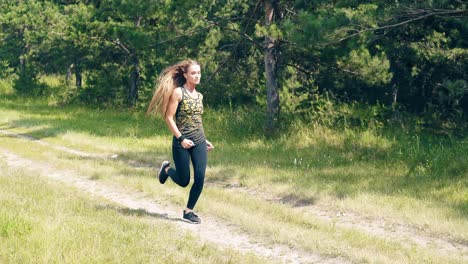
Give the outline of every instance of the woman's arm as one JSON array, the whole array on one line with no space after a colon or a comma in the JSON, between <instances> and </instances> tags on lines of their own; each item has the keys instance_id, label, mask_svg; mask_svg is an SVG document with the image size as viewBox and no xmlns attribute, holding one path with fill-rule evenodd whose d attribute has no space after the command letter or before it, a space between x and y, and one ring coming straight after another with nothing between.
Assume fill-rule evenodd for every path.
<instances>
[{"instance_id":1,"label":"woman's arm","mask_svg":"<svg viewBox=\"0 0 468 264\"><path fill-rule=\"evenodd\" d=\"M165 121L173 135L177 138L178 138L183 135L182 134L178 129L176 124L174 120L175 113L176 113L179 102L182 100L182 90L178 88L177 88L175 89L174 89L170 98L168 104L166 112ZM193 142L192 141L188 139L184 139L181 143L184 148L189 148L193 146Z\"/></svg>"},{"instance_id":2,"label":"woman's arm","mask_svg":"<svg viewBox=\"0 0 468 264\"><path fill-rule=\"evenodd\" d=\"M214 145L210 142L207 140L206 139L207 147L207 151L212 151L210 150L214 149Z\"/></svg>"}]
</instances>

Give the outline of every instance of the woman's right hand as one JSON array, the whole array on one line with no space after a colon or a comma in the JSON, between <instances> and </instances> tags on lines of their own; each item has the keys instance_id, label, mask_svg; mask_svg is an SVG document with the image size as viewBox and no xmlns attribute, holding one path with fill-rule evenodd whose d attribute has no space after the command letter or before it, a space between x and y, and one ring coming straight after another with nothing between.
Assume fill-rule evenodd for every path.
<instances>
[{"instance_id":1,"label":"woman's right hand","mask_svg":"<svg viewBox=\"0 0 468 264\"><path fill-rule=\"evenodd\" d=\"M182 144L183 148L188 149L194 146L194 145L193 141L192 141L188 139L184 139L181 143L181 146Z\"/></svg>"}]
</instances>

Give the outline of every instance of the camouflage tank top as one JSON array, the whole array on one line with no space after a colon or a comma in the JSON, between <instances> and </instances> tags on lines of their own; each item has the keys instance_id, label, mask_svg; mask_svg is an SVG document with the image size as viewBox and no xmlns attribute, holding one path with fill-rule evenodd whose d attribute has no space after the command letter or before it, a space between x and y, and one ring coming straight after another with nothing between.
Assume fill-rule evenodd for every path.
<instances>
[{"instance_id":1,"label":"camouflage tank top","mask_svg":"<svg viewBox=\"0 0 468 264\"><path fill-rule=\"evenodd\" d=\"M203 98L202 94L197 92L199 98L192 98L184 87L180 87L182 90L182 99L179 103L177 109L175 118L177 127L182 134L188 139L192 140L194 143L196 145L206 140L204 130L202 124L203 104L202 102Z\"/></svg>"}]
</instances>

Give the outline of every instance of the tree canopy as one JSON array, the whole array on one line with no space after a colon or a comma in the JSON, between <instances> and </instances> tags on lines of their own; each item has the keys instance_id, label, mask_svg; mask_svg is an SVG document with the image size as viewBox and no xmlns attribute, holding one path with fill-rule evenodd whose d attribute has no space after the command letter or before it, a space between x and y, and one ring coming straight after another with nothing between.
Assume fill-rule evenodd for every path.
<instances>
[{"instance_id":1,"label":"tree canopy","mask_svg":"<svg viewBox=\"0 0 468 264\"><path fill-rule=\"evenodd\" d=\"M0 77L12 79L18 94L41 95L46 88L37 79L44 74L66 76L63 88L64 100L106 106L145 107L148 103L159 72L168 65L187 58L197 59L202 65L204 80L201 88L209 106L257 105L263 106L267 115L267 129L274 130L282 113L298 114L307 117L325 111L330 103L361 103L385 107L393 115L398 112L411 112L433 121L450 120L465 122L468 112L468 2L460 0L406 1L356 1L348 0L326 1L284 0L233 1L145 0L0 0Z\"/></svg>"}]
</instances>

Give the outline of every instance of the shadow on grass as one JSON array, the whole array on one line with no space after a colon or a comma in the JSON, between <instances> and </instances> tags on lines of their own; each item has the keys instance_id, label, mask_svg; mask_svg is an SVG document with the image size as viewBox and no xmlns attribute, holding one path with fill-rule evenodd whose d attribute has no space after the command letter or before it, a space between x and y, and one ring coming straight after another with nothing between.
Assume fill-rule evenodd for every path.
<instances>
[{"instance_id":1,"label":"shadow on grass","mask_svg":"<svg viewBox=\"0 0 468 264\"><path fill-rule=\"evenodd\" d=\"M81 156L77 158L75 154L70 154L70 158L85 161L91 161L102 160L101 164L105 166L105 163L110 161L122 163L130 167L137 169L159 169L159 167L164 160L167 160L168 155L156 154L155 152L147 151L141 152L127 152L123 153L117 152L113 153L108 156L97 157L95 156Z\"/></svg>"},{"instance_id":2,"label":"shadow on grass","mask_svg":"<svg viewBox=\"0 0 468 264\"><path fill-rule=\"evenodd\" d=\"M123 215L129 216L144 217L151 217L174 222L182 222L186 223L185 221L180 218L170 217L165 213L159 213L149 212L146 210L141 208L139 209L134 209L122 207L118 207L109 205L100 205L96 206L97 211L98 210L112 210L117 212Z\"/></svg>"},{"instance_id":3,"label":"shadow on grass","mask_svg":"<svg viewBox=\"0 0 468 264\"><path fill-rule=\"evenodd\" d=\"M127 137L150 138L156 135L168 135L167 126L161 118L146 117L142 111L129 111L87 109L78 106L56 107L49 106L45 103L34 103L23 105L16 104L8 100L0 107L5 109L18 111L28 116L15 120L11 120L8 124L10 128L33 128L39 126L44 127L28 134L40 139L50 137L54 137L70 131L105 137L119 137L123 138Z\"/></svg>"},{"instance_id":4,"label":"shadow on grass","mask_svg":"<svg viewBox=\"0 0 468 264\"><path fill-rule=\"evenodd\" d=\"M205 181L207 183L218 184L222 184L227 187L234 187L239 186L239 185L238 181L234 182L232 182L233 176L237 173L234 169L230 168L223 168L221 169L217 169L214 171L207 171Z\"/></svg>"},{"instance_id":5,"label":"shadow on grass","mask_svg":"<svg viewBox=\"0 0 468 264\"><path fill-rule=\"evenodd\" d=\"M56 129L46 128L41 128L39 129L35 129L32 131L28 133L17 133L19 136L28 138L33 141L51 137L55 137L55 136L60 134L63 132ZM31 127L41 126L42 124L23 126L25 125L18 125L16 121L13 121L9 123L11 124L0 124L0 129L5 130L10 130L18 128Z\"/></svg>"},{"instance_id":6,"label":"shadow on grass","mask_svg":"<svg viewBox=\"0 0 468 264\"><path fill-rule=\"evenodd\" d=\"M294 207L302 207L306 206L313 205L317 202L317 198L315 197L310 197L306 198L298 196L294 194L289 194L280 198L279 199L280 204L281 203L290 205Z\"/></svg>"}]
</instances>

